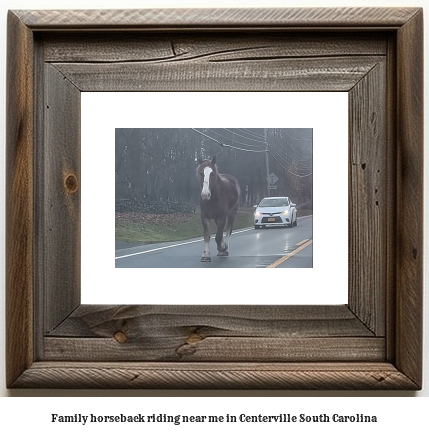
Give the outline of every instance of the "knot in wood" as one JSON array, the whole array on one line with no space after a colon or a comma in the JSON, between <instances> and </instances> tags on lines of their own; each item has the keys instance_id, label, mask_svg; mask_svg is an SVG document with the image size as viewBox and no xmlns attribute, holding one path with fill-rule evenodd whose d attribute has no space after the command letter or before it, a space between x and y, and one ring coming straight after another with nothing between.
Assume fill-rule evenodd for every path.
<instances>
[{"instance_id":1,"label":"knot in wood","mask_svg":"<svg viewBox=\"0 0 429 436\"><path fill-rule=\"evenodd\" d=\"M114 335L114 339L119 343L123 343L127 342L128 338L126 334L125 333L121 331L117 331Z\"/></svg>"},{"instance_id":2,"label":"knot in wood","mask_svg":"<svg viewBox=\"0 0 429 436\"><path fill-rule=\"evenodd\" d=\"M199 335L195 333L191 333L189 337L186 340L186 344L190 345L200 341L203 339L202 336Z\"/></svg>"},{"instance_id":3,"label":"knot in wood","mask_svg":"<svg viewBox=\"0 0 429 436\"><path fill-rule=\"evenodd\" d=\"M73 193L77 191L78 187L78 184L76 176L72 174L71 174L67 176L65 180L65 186L67 190L69 193Z\"/></svg>"}]
</instances>

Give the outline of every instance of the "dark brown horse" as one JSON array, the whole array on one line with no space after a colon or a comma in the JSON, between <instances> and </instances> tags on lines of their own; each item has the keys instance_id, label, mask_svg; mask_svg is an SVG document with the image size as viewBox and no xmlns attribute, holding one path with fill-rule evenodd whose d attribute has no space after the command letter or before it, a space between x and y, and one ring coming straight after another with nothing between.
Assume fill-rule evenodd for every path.
<instances>
[{"instance_id":1,"label":"dark brown horse","mask_svg":"<svg viewBox=\"0 0 429 436\"><path fill-rule=\"evenodd\" d=\"M203 262L211 262L209 243L210 239L210 220L213 219L217 226L217 230L215 240L217 244L218 256L229 256L229 241L238 207L240 188L238 182L233 176L226 174L219 174L216 165L216 155L210 160L199 161L199 165L197 169L197 175L200 179L202 189L200 198L201 218L204 230L204 251L201 260Z\"/></svg>"}]
</instances>

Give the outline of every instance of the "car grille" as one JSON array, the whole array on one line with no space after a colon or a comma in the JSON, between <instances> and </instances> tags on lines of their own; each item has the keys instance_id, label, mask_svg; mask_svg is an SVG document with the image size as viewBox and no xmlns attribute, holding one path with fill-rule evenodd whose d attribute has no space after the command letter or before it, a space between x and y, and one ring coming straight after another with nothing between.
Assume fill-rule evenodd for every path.
<instances>
[{"instance_id":1,"label":"car grille","mask_svg":"<svg viewBox=\"0 0 429 436\"><path fill-rule=\"evenodd\" d=\"M281 217L279 216L264 216L262 219L261 223L282 223Z\"/></svg>"}]
</instances>

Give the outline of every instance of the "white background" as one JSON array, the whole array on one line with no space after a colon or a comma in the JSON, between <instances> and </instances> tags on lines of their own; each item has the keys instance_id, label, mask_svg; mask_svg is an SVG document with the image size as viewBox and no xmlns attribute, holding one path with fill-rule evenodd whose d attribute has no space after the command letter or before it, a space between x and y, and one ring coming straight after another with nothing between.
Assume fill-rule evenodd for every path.
<instances>
[{"instance_id":1,"label":"white background","mask_svg":"<svg viewBox=\"0 0 429 436\"><path fill-rule=\"evenodd\" d=\"M82 304L346 304L348 300L348 122L348 92L316 93L202 93L82 93ZM215 271L222 277L220 283L208 277L206 268L179 269L157 268L115 268L114 257L115 152L115 127L165 128L216 127L228 128L241 127L313 127L314 205L313 210L313 268L291 269L224 269ZM100 168L112 177L103 177L103 189L100 189ZM267 287L267 283L278 283L283 285ZM234 242L232 238L230 250L233 256ZM198 242L199 246L203 252L203 242ZM329 201L335 195L335 203Z\"/></svg>"},{"instance_id":2,"label":"white background","mask_svg":"<svg viewBox=\"0 0 429 436\"><path fill-rule=\"evenodd\" d=\"M156 412L165 405L165 413L172 413L176 410L199 413L208 409L222 413L222 407L228 409L230 413L240 413L240 409L258 406L259 411L266 414L302 408L309 413L328 410L331 414L340 409L352 414L368 408L384 418L379 425L368 427L346 425L342 426L316 427L318 431L326 429L330 434L345 433L353 435L372 434L399 434L414 428L424 429L427 424L427 416L429 388L426 380L422 392L328 392L260 391L256 392L230 391L192 391L188 392L162 391L112 391L32 390L6 391L4 380L4 321L0 326L0 395L21 397L28 396L60 397L87 396L121 396L130 397L116 400L81 398L77 399L63 398L45 398L27 401L23 398L2 398L0 402L0 429L3 434L6 425L18 434L25 431L38 435L42 429L45 435L76 435L81 429L72 425L64 427L51 427L45 414L64 410L68 413L115 412L145 410ZM31 1L5 0L0 5L1 34L0 53L2 67L0 71L1 84L0 95L2 106L5 109L6 10L10 9L103 8L180 7L210 6L215 7L241 7L352 6L425 6L428 1L366 0L348 0L324 2L316 1L271 0L263 1L224 0L199 2L195 0L138 1L134 0L111 1L105 0L94 1L88 0L71 1L45 0ZM427 306L428 292L425 280L425 379L428 375L429 330L427 326L428 314ZM4 248L4 206L3 201L0 205L0 245ZM4 250L0 250L0 282L4 284ZM118 426L104 426L99 428L106 434L117 434ZM266 431L268 427L248 426L246 431L252 433ZM4 286L1 291L0 319L4 320ZM187 397L178 399L157 399L145 397L178 395ZM273 434L287 434L291 427L282 427ZM2 152L0 156L0 174L4 174L4 157ZM4 138L4 115L0 120L0 136ZM425 59L429 59L427 35L425 36ZM251 398L217 398L213 397L238 395ZM0 179L1 195L4 199L4 180ZM136 432L127 430L127 434L143 434L138 426ZM327 398L287 398L290 397L322 396ZM417 400L404 398L408 396L425 397ZM208 429L193 427L200 434ZM89 434L93 434L94 429L89 427L85 430ZM323 406L324 410L314 409L315 404ZM426 110L424 126L428 126ZM335 398L338 396L350 396L354 398ZM207 396L213 398L196 398L200 396ZM298 427L306 432L307 427ZM253 399L257 396L270 397ZM425 163L427 169L428 160L426 156Z\"/></svg>"}]
</instances>

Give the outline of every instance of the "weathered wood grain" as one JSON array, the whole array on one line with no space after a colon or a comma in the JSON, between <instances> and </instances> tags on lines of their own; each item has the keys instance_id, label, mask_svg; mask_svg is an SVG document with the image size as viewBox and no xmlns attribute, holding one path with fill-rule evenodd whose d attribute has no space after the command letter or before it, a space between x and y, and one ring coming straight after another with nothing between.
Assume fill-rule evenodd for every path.
<instances>
[{"instance_id":1,"label":"weathered wood grain","mask_svg":"<svg viewBox=\"0 0 429 436\"><path fill-rule=\"evenodd\" d=\"M34 350L33 357L36 361L40 359L40 353L43 348L43 339L46 331L45 326L45 297L43 292L37 292L38 289L44 290L46 286L45 277L45 272L48 264L47 256L44 255L45 241L45 189L35 189L33 198L34 204L33 216L34 222L34 241L33 245L34 255L34 269L39 272L34 275L34 286L35 292L33 292L34 304L33 317L34 315ZM45 144L45 97L44 93L45 89L44 84L45 71L44 52L43 44L34 43L34 81L38 84L34 92L34 111L35 115L34 149L33 153L34 165L34 181L36 187L44 187L45 171L44 165L46 149Z\"/></svg>"},{"instance_id":2,"label":"weathered wood grain","mask_svg":"<svg viewBox=\"0 0 429 436\"><path fill-rule=\"evenodd\" d=\"M387 245L386 222L393 217L387 215L388 201L386 194L387 167L386 116L385 106L386 98L386 86L384 78L386 74L386 63L378 63L349 93L349 223L349 301L349 306L364 324L378 335L385 335L386 273L386 255ZM360 289L359 293L354 291Z\"/></svg>"},{"instance_id":3,"label":"weathered wood grain","mask_svg":"<svg viewBox=\"0 0 429 436\"><path fill-rule=\"evenodd\" d=\"M55 67L82 91L94 92L101 91L212 91L245 91L251 89L263 91L348 91L370 71L383 58L375 57L354 57L334 58L319 59L303 58L282 60L254 60L239 62L187 63L183 62L169 63L118 63L110 64L54 63Z\"/></svg>"},{"instance_id":4,"label":"weathered wood grain","mask_svg":"<svg viewBox=\"0 0 429 436\"><path fill-rule=\"evenodd\" d=\"M396 37L393 33L389 38L387 60L386 88L387 92L386 106L391 109L386 114L387 127L386 132L387 147L386 154L387 175L386 182L386 195L389 200L386 205L386 213L388 218L385 225L386 238L386 291L385 295L386 301L386 359L393 362L395 359L396 303L396 243L397 215L396 211L397 203L397 138L396 134L397 106L397 102L396 98L397 92L396 84L397 78L396 70L397 62L397 54Z\"/></svg>"},{"instance_id":5,"label":"weathered wood grain","mask_svg":"<svg viewBox=\"0 0 429 436\"><path fill-rule=\"evenodd\" d=\"M142 362L148 361L157 362L295 362L315 362L328 361L333 362L356 361L367 362L383 362L385 358L385 339L370 337L354 338L340 337L336 338L308 337L285 338L279 337L247 337L243 336L227 337L216 335L203 337L196 333L179 336L181 332L177 329L171 329L169 336L163 336L156 332L150 331L144 336L129 338L120 331L116 332L114 336L108 339L65 338L45 338L45 351L44 360L51 361L80 361L84 362L99 361L122 361L125 354L129 362L135 361Z\"/></svg>"},{"instance_id":6,"label":"weathered wood grain","mask_svg":"<svg viewBox=\"0 0 429 436\"><path fill-rule=\"evenodd\" d=\"M33 307L34 297L33 279L34 275L33 252L34 231L33 224L33 194L34 190L33 171L33 124L34 120L33 105L33 59L32 36L28 28L12 14L8 14L7 69L7 97L8 107L6 111L6 206L6 290L6 383L10 384L31 365L33 358Z\"/></svg>"},{"instance_id":7,"label":"weathered wood grain","mask_svg":"<svg viewBox=\"0 0 429 436\"><path fill-rule=\"evenodd\" d=\"M40 247L41 252L37 254L48 260L44 274L45 315L44 319L45 331L49 331L65 319L80 303L80 188L80 109L80 91L72 84L53 66L45 64L44 129L45 153L38 169L44 173L43 184L44 197L43 212L44 222L43 235L44 245Z\"/></svg>"},{"instance_id":8,"label":"weathered wood grain","mask_svg":"<svg viewBox=\"0 0 429 436\"><path fill-rule=\"evenodd\" d=\"M340 38L327 34L317 35L317 39L313 34L287 34L275 32L262 34L252 32L247 34L238 33L212 34L198 34L198 37L181 33L145 34L114 34L98 33L91 36L77 34L62 38L43 35L45 62L55 62L59 60L70 63L110 63L143 61L148 62L216 61L220 62L246 60L309 57L321 58L326 57L387 55L387 39L380 35L363 35L358 40L352 35L345 33ZM110 50L106 51L106 40L108 40Z\"/></svg>"},{"instance_id":9,"label":"weathered wood grain","mask_svg":"<svg viewBox=\"0 0 429 436\"><path fill-rule=\"evenodd\" d=\"M363 337L374 336L373 332L360 321L346 305L331 306L191 306L187 305L179 306L146 306L142 305L124 306L82 305L58 326L47 334L53 337L72 337L113 338L119 331L129 341L137 341L142 338L154 337L157 341L176 336L184 340L191 335L197 336L201 339L209 336L226 337L332 337Z\"/></svg>"},{"instance_id":10,"label":"weathered wood grain","mask_svg":"<svg viewBox=\"0 0 429 436\"><path fill-rule=\"evenodd\" d=\"M423 141L424 120L423 114L423 13L421 9L412 21L401 27L398 33L398 64L397 71L398 83L402 83L397 95L397 148L398 152L397 235L396 279L397 327L396 343L398 368L403 371L419 385L422 381L422 358L423 266L423 178L424 174Z\"/></svg>"},{"instance_id":11,"label":"weathered wood grain","mask_svg":"<svg viewBox=\"0 0 429 436\"><path fill-rule=\"evenodd\" d=\"M215 28L242 29L247 27L258 28L279 28L283 29L324 28L383 28L387 29L401 26L415 15L418 9L410 7L392 8L353 8L340 7L336 8L327 8L245 9L152 9L130 10L49 10L13 11L29 28L42 30L69 29L107 29L111 30L130 29L146 30L177 28L184 30L207 28Z\"/></svg>"},{"instance_id":12,"label":"weathered wood grain","mask_svg":"<svg viewBox=\"0 0 429 436\"><path fill-rule=\"evenodd\" d=\"M223 364L209 363L185 363L173 365L169 363L93 363L42 362L36 363L17 380L14 387L57 388L138 389L244 389L248 390L263 389L311 389L315 390L328 389L348 390L357 389L385 390L392 389L417 389L416 385L390 363L305 363L227 363Z\"/></svg>"},{"instance_id":13,"label":"weathered wood grain","mask_svg":"<svg viewBox=\"0 0 429 436\"><path fill-rule=\"evenodd\" d=\"M385 356L385 338L375 338L372 332L344 305L333 306L81 306L47 336L44 345L44 360L63 360L98 361L103 358L113 361L121 359L125 350L130 361L291 361L349 360L382 361Z\"/></svg>"}]
</instances>

